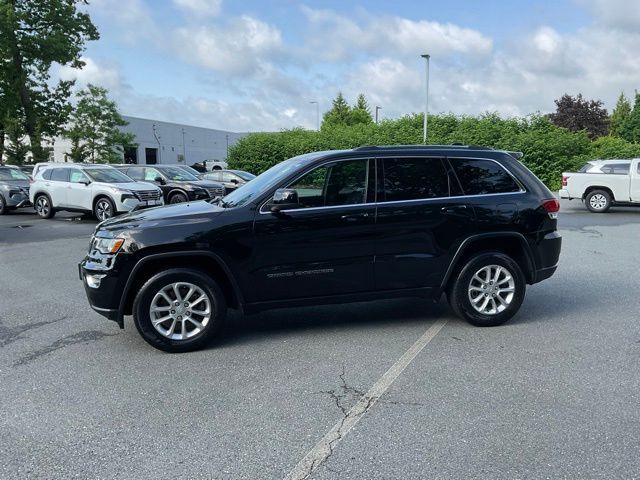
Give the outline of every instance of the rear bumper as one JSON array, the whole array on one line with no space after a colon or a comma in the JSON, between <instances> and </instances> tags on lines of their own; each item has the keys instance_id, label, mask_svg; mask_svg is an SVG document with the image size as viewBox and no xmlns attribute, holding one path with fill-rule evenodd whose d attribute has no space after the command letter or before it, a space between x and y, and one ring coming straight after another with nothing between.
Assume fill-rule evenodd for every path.
<instances>
[{"instance_id":1,"label":"rear bumper","mask_svg":"<svg viewBox=\"0 0 640 480\"><path fill-rule=\"evenodd\" d=\"M557 231L553 231L544 235L544 236L537 246L538 254L539 254L536 271L532 283L536 283L551 277L555 272L558 265L562 243L562 237Z\"/></svg>"},{"instance_id":2,"label":"rear bumper","mask_svg":"<svg viewBox=\"0 0 640 480\"><path fill-rule=\"evenodd\" d=\"M559 191L559 197L563 199L567 199L571 200L574 198L572 197L571 197L567 189L562 189L560 190Z\"/></svg>"}]
</instances>

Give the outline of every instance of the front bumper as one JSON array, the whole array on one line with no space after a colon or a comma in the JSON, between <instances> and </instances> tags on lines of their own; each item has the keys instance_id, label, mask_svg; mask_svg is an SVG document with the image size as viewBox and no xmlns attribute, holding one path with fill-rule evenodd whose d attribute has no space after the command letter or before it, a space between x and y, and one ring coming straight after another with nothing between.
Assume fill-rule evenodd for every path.
<instances>
[{"instance_id":1,"label":"front bumper","mask_svg":"<svg viewBox=\"0 0 640 480\"><path fill-rule=\"evenodd\" d=\"M165 205L162 197L157 200L139 200L135 198L127 198L119 200L116 205L116 210L119 212L129 212L135 209L139 209L156 207Z\"/></svg>"},{"instance_id":2,"label":"front bumper","mask_svg":"<svg viewBox=\"0 0 640 480\"><path fill-rule=\"evenodd\" d=\"M30 202L28 194L20 192L21 193L14 193L10 195L7 195L6 201L6 205L11 208L18 208L27 207L31 206L31 202Z\"/></svg>"}]
</instances>

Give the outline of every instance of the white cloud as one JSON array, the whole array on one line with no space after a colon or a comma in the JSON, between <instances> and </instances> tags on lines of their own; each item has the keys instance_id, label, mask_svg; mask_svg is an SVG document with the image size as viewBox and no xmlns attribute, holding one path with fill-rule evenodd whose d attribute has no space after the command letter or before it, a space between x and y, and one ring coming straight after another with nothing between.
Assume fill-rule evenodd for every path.
<instances>
[{"instance_id":1,"label":"white cloud","mask_svg":"<svg viewBox=\"0 0 640 480\"><path fill-rule=\"evenodd\" d=\"M179 8L191 14L208 17L216 16L220 13L222 6L222 0L173 0L175 5Z\"/></svg>"},{"instance_id":2,"label":"white cloud","mask_svg":"<svg viewBox=\"0 0 640 480\"><path fill-rule=\"evenodd\" d=\"M100 65L93 59L89 57L81 57L86 65L81 69L77 69L67 66L57 67L57 71L52 72L53 79L58 78L62 80L76 80L75 88L80 89L85 88L88 84L92 84L100 86L110 90L118 90L128 88L121 75L119 68L114 65Z\"/></svg>"},{"instance_id":3,"label":"white cloud","mask_svg":"<svg viewBox=\"0 0 640 480\"><path fill-rule=\"evenodd\" d=\"M350 58L359 51L374 55L416 56L422 53L429 53L433 55L462 54L489 54L493 47L492 39L476 30L461 27L454 24L423 20L417 21L394 16L367 16L359 18L359 22L348 18L330 10L321 10L303 6L302 10L310 25L309 39L311 48L327 61L340 61Z\"/></svg>"},{"instance_id":4,"label":"white cloud","mask_svg":"<svg viewBox=\"0 0 640 480\"><path fill-rule=\"evenodd\" d=\"M595 23L611 28L626 30L635 30L640 28L640 3L636 0L575 0L578 4L584 7L592 13Z\"/></svg>"},{"instance_id":5,"label":"white cloud","mask_svg":"<svg viewBox=\"0 0 640 480\"><path fill-rule=\"evenodd\" d=\"M250 16L244 16L232 18L225 26L212 26L184 27L177 29L174 36L175 49L182 58L188 62L203 66L219 72L239 74L245 74L254 71L282 47L282 40L280 31L274 27Z\"/></svg>"}]
</instances>

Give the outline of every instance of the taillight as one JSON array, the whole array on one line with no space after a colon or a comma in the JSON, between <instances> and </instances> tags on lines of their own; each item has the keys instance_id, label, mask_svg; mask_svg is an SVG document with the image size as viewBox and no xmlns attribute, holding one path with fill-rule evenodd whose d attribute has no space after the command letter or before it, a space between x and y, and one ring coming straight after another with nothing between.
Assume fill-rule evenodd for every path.
<instances>
[{"instance_id":1,"label":"taillight","mask_svg":"<svg viewBox=\"0 0 640 480\"><path fill-rule=\"evenodd\" d=\"M567 186L568 178L570 177L566 176L562 176L562 186L565 187Z\"/></svg>"},{"instance_id":2,"label":"taillight","mask_svg":"<svg viewBox=\"0 0 640 480\"><path fill-rule=\"evenodd\" d=\"M543 201L542 206L548 214L551 219L556 219L560 208L560 203L558 199L554 198L552 199L548 199Z\"/></svg>"}]
</instances>

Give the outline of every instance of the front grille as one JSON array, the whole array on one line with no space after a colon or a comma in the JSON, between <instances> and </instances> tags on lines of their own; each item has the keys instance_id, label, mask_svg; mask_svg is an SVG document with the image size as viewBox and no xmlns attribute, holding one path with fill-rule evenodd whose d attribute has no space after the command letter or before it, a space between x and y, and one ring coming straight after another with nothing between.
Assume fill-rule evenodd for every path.
<instances>
[{"instance_id":1,"label":"front grille","mask_svg":"<svg viewBox=\"0 0 640 480\"><path fill-rule=\"evenodd\" d=\"M159 200L162 194L159 190L147 190L145 191L134 191L134 194L142 201Z\"/></svg>"},{"instance_id":2,"label":"front grille","mask_svg":"<svg viewBox=\"0 0 640 480\"><path fill-rule=\"evenodd\" d=\"M206 189L212 199L213 198L220 196L224 196L225 192L225 190L224 186L220 185L221 186L213 187L207 187Z\"/></svg>"}]
</instances>

